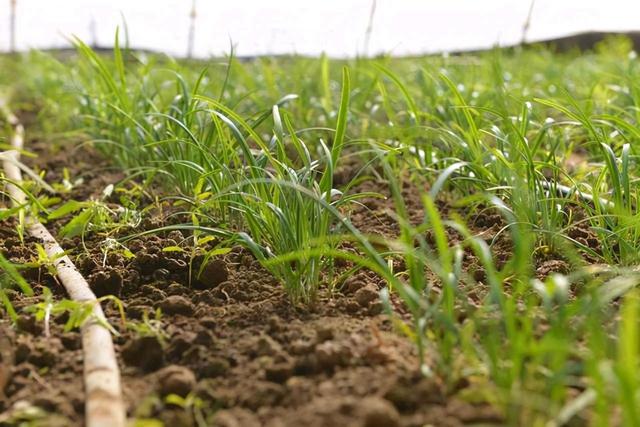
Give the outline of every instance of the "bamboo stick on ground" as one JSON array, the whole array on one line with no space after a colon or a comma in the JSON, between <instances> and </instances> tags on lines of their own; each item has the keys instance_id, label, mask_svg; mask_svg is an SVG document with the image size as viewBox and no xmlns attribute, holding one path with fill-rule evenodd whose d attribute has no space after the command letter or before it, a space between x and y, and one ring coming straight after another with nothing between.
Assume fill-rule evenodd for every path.
<instances>
[{"instance_id":1,"label":"bamboo stick on ground","mask_svg":"<svg viewBox=\"0 0 640 427\"><path fill-rule=\"evenodd\" d=\"M63 285L72 300L93 302L93 316L81 327L84 367L85 405L86 425L90 427L125 427L126 418L122 396L119 371L110 332L97 321L107 322L101 307L86 281L50 233L37 219L30 217L26 219L28 232L42 243L48 257L54 263L59 280ZM18 161L24 142L24 129L15 116L6 110L5 114L14 131L11 139L13 150L2 153L3 167L7 178L18 184L23 181ZM16 185L8 184L8 191L15 205L23 205L26 200L26 194Z\"/></svg>"}]
</instances>

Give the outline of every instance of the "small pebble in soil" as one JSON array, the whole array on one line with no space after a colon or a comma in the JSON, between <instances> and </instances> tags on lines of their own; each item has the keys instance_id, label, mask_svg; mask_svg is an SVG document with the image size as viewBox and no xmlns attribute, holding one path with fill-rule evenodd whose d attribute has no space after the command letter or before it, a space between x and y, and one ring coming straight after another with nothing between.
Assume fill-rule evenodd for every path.
<instances>
[{"instance_id":1,"label":"small pebble in soil","mask_svg":"<svg viewBox=\"0 0 640 427\"><path fill-rule=\"evenodd\" d=\"M172 295L167 297L164 301L160 302L159 306L164 314L171 315L181 315L188 316L194 314L194 306L189 300L182 296L178 295Z\"/></svg>"},{"instance_id":2,"label":"small pebble in soil","mask_svg":"<svg viewBox=\"0 0 640 427\"><path fill-rule=\"evenodd\" d=\"M176 365L170 365L157 372L158 384L158 391L162 396L166 396L170 394L175 394L184 397L188 395L194 388L196 384L196 378L194 373L189 369L185 367Z\"/></svg>"}]
</instances>

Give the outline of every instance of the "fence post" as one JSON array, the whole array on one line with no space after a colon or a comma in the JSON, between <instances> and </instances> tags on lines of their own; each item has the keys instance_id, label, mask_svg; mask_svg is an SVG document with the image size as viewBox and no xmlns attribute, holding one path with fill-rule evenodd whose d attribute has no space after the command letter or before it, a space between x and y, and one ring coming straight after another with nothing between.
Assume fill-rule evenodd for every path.
<instances>
[{"instance_id":1,"label":"fence post","mask_svg":"<svg viewBox=\"0 0 640 427\"><path fill-rule=\"evenodd\" d=\"M10 0L10 21L9 25L10 37L10 42L9 49L12 53L16 51L16 39L15 35L16 29L16 0Z\"/></svg>"},{"instance_id":2,"label":"fence post","mask_svg":"<svg viewBox=\"0 0 640 427\"><path fill-rule=\"evenodd\" d=\"M528 12L526 19L523 25L522 32L521 45L524 45L526 43L527 37L531 22L533 12L536 0L531 0L530 6Z\"/></svg>"},{"instance_id":3,"label":"fence post","mask_svg":"<svg viewBox=\"0 0 640 427\"><path fill-rule=\"evenodd\" d=\"M187 57L192 59L194 46L195 30L196 8L196 0L192 0L192 6L191 11L189 16L190 18L190 23L188 35Z\"/></svg>"}]
</instances>

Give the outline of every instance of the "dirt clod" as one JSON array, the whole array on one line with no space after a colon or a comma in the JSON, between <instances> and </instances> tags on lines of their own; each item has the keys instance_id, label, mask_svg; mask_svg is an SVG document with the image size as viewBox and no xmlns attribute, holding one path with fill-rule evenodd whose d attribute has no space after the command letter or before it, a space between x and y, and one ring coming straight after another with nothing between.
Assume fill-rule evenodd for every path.
<instances>
[{"instance_id":1,"label":"dirt clod","mask_svg":"<svg viewBox=\"0 0 640 427\"><path fill-rule=\"evenodd\" d=\"M42 333L43 329L42 325L36 321L35 316L24 314L18 316L17 322L17 326L19 330L27 332L33 335L39 335Z\"/></svg>"},{"instance_id":2,"label":"dirt clod","mask_svg":"<svg viewBox=\"0 0 640 427\"><path fill-rule=\"evenodd\" d=\"M217 377L225 374L229 370L230 366L229 362L223 358L217 357L211 357L202 362L202 364L198 370L199 376L206 378Z\"/></svg>"},{"instance_id":3,"label":"dirt clod","mask_svg":"<svg viewBox=\"0 0 640 427\"><path fill-rule=\"evenodd\" d=\"M363 427L395 427L400 425L400 417L396 409L389 401L379 397L369 397L362 400L359 404L358 410L362 414L363 422Z\"/></svg>"},{"instance_id":4,"label":"dirt clod","mask_svg":"<svg viewBox=\"0 0 640 427\"><path fill-rule=\"evenodd\" d=\"M235 408L233 409L217 411L212 424L219 427L259 427L261 424L256 416L248 410L240 408Z\"/></svg>"},{"instance_id":5,"label":"dirt clod","mask_svg":"<svg viewBox=\"0 0 640 427\"><path fill-rule=\"evenodd\" d=\"M185 367L176 365L170 365L157 372L158 384L158 391L162 396L166 396L170 394L175 394L184 397L192 391L196 384L196 378L194 373L189 369Z\"/></svg>"},{"instance_id":6,"label":"dirt clod","mask_svg":"<svg viewBox=\"0 0 640 427\"><path fill-rule=\"evenodd\" d=\"M273 364L265 369L265 378L269 381L280 383L284 383L287 379L293 375L294 367L292 363L288 362L282 362Z\"/></svg>"},{"instance_id":7,"label":"dirt clod","mask_svg":"<svg viewBox=\"0 0 640 427\"><path fill-rule=\"evenodd\" d=\"M316 338L318 342L322 342L330 340L334 338L334 332L332 327L327 325L319 325L316 329Z\"/></svg>"},{"instance_id":8,"label":"dirt clod","mask_svg":"<svg viewBox=\"0 0 640 427\"><path fill-rule=\"evenodd\" d=\"M152 371L161 367L164 361L164 353L162 345L156 337L152 336L144 336L129 341L122 349L122 358L128 365L140 368L146 372Z\"/></svg>"},{"instance_id":9,"label":"dirt clod","mask_svg":"<svg viewBox=\"0 0 640 427\"><path fill-rule=\"evenodd\" d=\"M379 295L377 288L373 284L369 284L359 289L355 292L354 297L360 306L364 307L368 307L370 303L378 299Z\"/></svg>"},{"instance_id":10,"label":"dirt clod","mask_svg":"<svg viewBox=\"0 0 640 427\"><path fill-rule=\"evenodd\" d=\"M205 266L198 278L194 283L194 287L197 289L207 289L214 288L228 280L228 272L225 262L219 259L209 260Z\"/></svg>"},{"instance_id":11,"label":"dirt clod","mask_svg":"<svg viewBox=\"0 0 640 427\"><path fill-rule=\"evenodd\" d=\"M101 270L90 275L87 279L91 288L98 298L99 297L110 295L119 296L121 292L123 283L123 276L116 270L111 270L107 271Z\"/></svg>"},{"instance_id":12,"label":"dirt clod","mask_svg":"<svg viewBox=\"0 0 640 427\"><path fill-rule=\"evenodd\" d=\"M255 351L257 356L272 356L282 351L281 345L268 335L264 335L259 337L256 343Z\"/></svg>"},{"instance_id":13,"label":"dirt clod","mask_svg":"<svg viewBox=\"0 0 640 427\"><path fill-rule=\"evenodd\" d=\"M159 306L164 314L171 315L179 315L188 316L194 313L194 306L189 300L184 297L180 295L172 295L167 297L164 301L160 302Z\"/></svg>"},{"instance_id":14,"label":"dirt clod","mask_svg":"<svg viewBox=\"0 0 640 427\"><path fill-rule=\"evenodd\" d=\"M336 366L348 364L350 357L350 349L337 343L334 341L328 341L316 346L315 355L320 366L325 369L332 369Z\"/></svg>"}]
</instances>

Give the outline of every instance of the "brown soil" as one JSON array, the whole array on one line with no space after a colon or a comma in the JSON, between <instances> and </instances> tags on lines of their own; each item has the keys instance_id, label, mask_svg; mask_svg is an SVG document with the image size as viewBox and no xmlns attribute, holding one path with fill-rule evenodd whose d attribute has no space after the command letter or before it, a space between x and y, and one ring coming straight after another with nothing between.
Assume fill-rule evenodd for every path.
<instances>
[{"instance_id":1,"label":"brown soil","mask_svg":"<svg viewBox=\"0 0 640 427\"><path fill-rule=\"evenodd\" d=\"M114 338L122 372L125 397L130 417L161 419L167 426L212 425L225 426L456 426L468 424L501 424L500 412L487 406L470 404L457 397L458 390L448 392L438 379L421 377L414 346L393 328L377 297L381 281L363 270L346 281L340 290L322 290L318 302L311 307L291 304L280 286L245 249L238 248L207 263L200 278L189 272L199 270L204 258L198 255L193 260L183 252L163 252L163 248L182 244L188 236L176 231L160 235L149 235L126 243L135 257L128 259L119 253L104 254L100 238L92 237L84 242L89 252L82 250L80 238L62 241L97 295L116 295L124 302L127 321L139 326L137 331L122 326L116 307L110 303L105 311L121 335ZM17 425L17 419L9 417L30 404L48 412L45 425L80 425L83 420L82 358L78 331L63 332L64 316L52 320L50 337L44 335L43 323L24 313L14 329L6 319L0 320L0 425ZM72 177L82 176L85 184L66 197L80 200L99 195L107 184L115 183L122 176L108 171L104 161L86 149L54 155L31 143L41 155L34 163L48 170L48 182L60 182L62 166L70 167ZM371 200L351 213L352 220L364 232L389 236L398 234L390 200ZM0 251L15 262L32 261L36 255L33 241L27 238L23 245L16 236L14 222L0 223ZM499 216L484 212L474 218L474 227L491 242L503 224ZM57 297L63 297L63 290L43 268L33 268L24 272L38 293L42 286L49 286ZM545 275L552 271L565 271L569 266L562 260L540 260L538 267ZM407 186L405 195L414 219L419 220L422 214L416 192ZM506 233L493 244L498 259L505 261L510 250ZM141 228L153 228L168 221L160 212L152 212ZM38 296L30 298L11 291L12 300L17 309L38 301ZM182 404L163 398L171 394L198 398ZM359 188L385 193L384 186L370 181ZM160 328L153 328L158 308ZM55 222L48 227L55 230L61 225Z\"/></svg>"}]
</instances>

